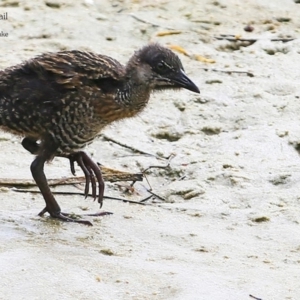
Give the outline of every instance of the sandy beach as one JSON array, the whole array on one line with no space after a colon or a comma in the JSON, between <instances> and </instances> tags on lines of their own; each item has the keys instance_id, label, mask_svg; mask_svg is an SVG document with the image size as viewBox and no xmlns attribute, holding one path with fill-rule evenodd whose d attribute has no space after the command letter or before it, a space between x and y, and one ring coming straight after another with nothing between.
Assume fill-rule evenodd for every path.
<instances>
[{"instance_id":1,"label":"sandy beach","mask_svg":"<svg viewBox=\"0 0 300 300\"><path fill-rule=\"evenodd\" d=\"M149 189L156 195L141 205L105 199L102 210L112 212L112 215L100 218L89 217L95 226L66 223L37 215L44 206L44 201L40 193L18 192L16 188L0 186L0 299L7 300L61 299L142 300L234 300L299 300L300 296L300 157L296 150L300 144L300 20L299 16L300 4L292 0L257 1L167 0L104 1L96 0L74 1L69 0L25 1L2 0L0 4L0 70L45 52L76 49L109 55L125 64L136 50L151 42L156 42L168 47L178 54L188 75L199 87L201 94L197 95L186 90L154 93L145 111L137 117L113 124L105 129L102 136L86 149L95 160L108 167L133 173L138 173L153 165L146 173L147 180L135 183L133 191L129 192L124 187L127 183L106 183L105 195L135 201L139 201L150 196ZM30 165L34 158L20 144L22 138L0 131L0 179L31 179ZM78 214L99 211L99 204L80 195L57 195L57 200L65 212ZM48 178L72 177L68 160L56 158L44 168ZM73 186L57 186L54 191L83 192L80 188ZM122 144L149 154L136 153Z\"/></svg>"}]
</instances>

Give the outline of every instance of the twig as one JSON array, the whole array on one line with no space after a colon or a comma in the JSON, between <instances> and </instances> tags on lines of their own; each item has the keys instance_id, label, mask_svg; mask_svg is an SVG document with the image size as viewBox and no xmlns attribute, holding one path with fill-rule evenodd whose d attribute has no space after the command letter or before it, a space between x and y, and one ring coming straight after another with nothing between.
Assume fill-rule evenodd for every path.
<instances>
[{"instance_id":1,"label":"twig","mask_svg":"<svg viewBox=\"0 0 300 300\"><path fill-rule=\"evenodd\" d=\"M125 202L123 203L128 203L142 205L150 205L152 204L147 204L143 202L130 200L119 198L107 196L104 196L103 198L111 200L115 200ZM84 193L76 192L66 192L56 191L52 191L53 194L58 195L76 195L85 196L85 194ZM40 194L40 191L34 190L21 189L13 188L15 189L11 189L16 192L27 193ZM149 200L149 196L148 199L147 198L142 200L143 201ZM89 194L88 196L91 197L93 196ZM152 196L152 195L150 196L151 198Z\"/></svg>"},{"instance_id":2,"label":"twig","mask_svg":"<svg viewBox=\"0 0 300 300\"><path fill-rule=\"evenodd\" d=\"M161 166L153 165L155 166L150 166L143 170L142 169L142 174L145 174L145 172L152 168L159 168L164 169L170 167L170 163L172 159L176 156L174 153L172 153L169 155L170 156L166 158L168 161L167 165Z\"/></svg>"},{"instance_id":3,"label":"twig","mask_svg":"<svg viewBox=\"0 0 300 300\"><path fill-rule=\"evenodd\" d=\"M263 300L260 298L258 298L250 294L249 297L250 297L256 300Z\"/></svg>"},{"instance_id":4,"label":"twig","mask_svg":"<svg viewBox=\"0 0 300 300\"><path fill-rule=\"evenodd\" d=\"M120 184L117 186L121 187L125 187L127 192L129 191L133 193L134 189L133 187L136 181L142 181L145 176L145 178L150 188L151 191L152 189L152 188L148 179L145 173L148 170L152 168L166 168L170 166L170 163L172 159L176 156L174 153L172 153L167 157L164 158L168 160L168 164L165 166L150 166L142 171L142 173L133 174L137 176L138 180L132 178L133 181L132 182L129 186L121 185ZM103 169L104 168L100 163L96 163ZM110 182L120 181L122 180L116 180L114 181L110 180ZM106 170L112 170L115 172L118 170L108 169ZM126 179L128 178L124 179L123 181L130 181ZM116 178L120 179L120 175ZM121 174L125 173L126 174L125 172L121 172ZM138 176L141 175L142 177Z\"/></svg>"},{"instance_id":5,"label":"twig","mask_svg":"<svg viewBox=\"0 0 300 300\"><path fill-rule=\"evenodd\" d=\"M215 36L215 39L220 40L226 40L232 42L239 42L237 41L244 42L248 42L253 44L254 43L260 40L268 40L272 42L280 41L284 43L289 42L294 40L294 38L282 38L264 39L246 38L240 38L236 37L233 35L221 35L219 36Z\"/></svg>"},{"instance_id":6,"label":"twig","mask_svg":"<svg viewBox=\"0 0 300 300\"><path fill-rule=\"evenodd\" d=\"M250 77L254 77L254 74L250 72L246 71L230 70L224 70L209 68L200 68L205 71L221 72L226 73L230 75L233 73L241 74L245 74Z\"/></svg>"},{"instance_id":7,"label":"twig","mask_svg":"<svg viewBox=\"0 0 300 300\"><path fill-rule=\"evenodd\" d=\"M131 17L140 22L146 24L150 25L154 27L160 27L165 28L170 30L174 30L174 28L170 27L166 27L161 25L155 24L146 20L144 20L131 13L132 14L129 14Z\"/></svg>"},{"instance_id":8,"label":"twig","mask_svg":"<svg viewBox=\"0 0 300 300\"><path fill-rule=\"evenodd\" d=\"M150 166L143 170L142 169L142 174L143 174L150 169L154 168L158 168L163 169L170 167L170 162L168 162L167 165L163 166L156 165Z\"/></svg>"},{"instance_id":9,"label":"twig","mask_svg":"<svg viewBox=\"0 0 300 300\"><path fill-rule=\"evenodd\" d=\"M164 201L165 203L166 201L167 200L162 197L156 194L149 189L146 188L147 192L151 194L153 196L159 199L160 200ZM145 199L141 201L147 201Z\"/></svg>"},{"instance_id":10,"label":"twig","mask_svg":"<svg viewBox=\"0 0 300 300\"><path fill-rule=\"evenodd\" d=\"M145 179L151 191L152 189L152 187L149 181L147 176L146 175L145 173L144 175Z\"/></svg>"},{"instance_id":11,"label":"twig","mask_svg":"<svg viewBox=\"0 0 300 300\"><path fill-rule=\"evenodd\" d=\"M168 159L168 161L167 165L163 166L150 166L147 168L143 170L142 169L142 174L143 174L145 179L147 182L150 189L149 188L150 192L152 189L151 185L146 175L146 171L147 171L152 168L159 168L164 169L170 167L170 163L172 159L176 156L174 153L171 153L167 159Z\"/></svg>"},{"instance_id":12,"label":"twig","mask_svg":"<svg viewBox=\"0 0 300 300\"><path fill-rule=\"evenodd\" d=\"M151 196L148 196L145 198L139 201L140 203L144 203L145 202L153 197L153 195L149 195Z\"/></svg>"},{"instance_id":13,"label":"twig","mask_svg":"<svg viewBox=\"0 0 300 300\"><path fill-rule=\"evenodd\" d=\"M160 204L145 203L145 202L153 197L153 196L163 201L167 201L165 199L147 189L146 189L151 195L139 201L130 200L119 198L107 196L104 196L105 199L120 201L124 202L122 203L127 203L140 205L147 206L158 207L164 209L170 210L174 209L171 207L167 207ZM58 195L76 195L85 196L85 194L84 193L74 192L64 192L54 191L51 193ZM41 194L40 193L40 191L34 190L21 189L13 188L12 190L16 192L25 193ZM186 212L187 210L188 209L174 207L177 210ZM199 209L191 209L194 211L199 211ZM261 300L263 299L255 298L257 300ZM91 197L93 196L91 195L87 195Z\"/></svg>"},{"instance_id":14,"label":"twig","mask_svg":"<svg viewBox=\"0 0 300 300\"><path fill-rule=\"evenodd\" d=\"M158 159L167 159L169 158L157 156L153 154L146 152L142 150L137 149L133 147L122 143L112 138L107 136L108 135L102 135L102 136L104 140L112 142L120 146L128 149L134 152L145 155L155 157Z\"/></svg>"}]
</instances>

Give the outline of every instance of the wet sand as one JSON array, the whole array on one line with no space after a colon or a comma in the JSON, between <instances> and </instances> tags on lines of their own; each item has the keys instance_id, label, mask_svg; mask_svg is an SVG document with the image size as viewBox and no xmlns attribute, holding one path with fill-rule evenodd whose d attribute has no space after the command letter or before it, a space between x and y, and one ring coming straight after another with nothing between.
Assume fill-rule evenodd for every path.
<instances>
[{"instance_id":1,"label":"wet sand","mask_svg":"<svg viewBox=\"0 0 300 300\"><path fill-rule=\"evenodd\" d=\"M0 37L0 65L2 69L44 52L75 49L92 51L109 55L125 63L135 50L150 42L181 46L190 56L178 53L188 75L200 88L202 94L198 95L186 91L157 93L153 95L147 109L138 117L113 124L102 133L124 144L154 155L146 157L101 137L86 149L96 160L109 167L131 172L138 172L150 166L171 164L166 169L153 168L146 174L153 191L165 200L152 199L144 206L105 200L103 209L114 214L100 219L92 218L94 227L65 223L36 215L45 206L41 194L22 193L3 187L0 194L1 245L0 250L0 299L131 299L211 299L215 300L250 299L250 294L264 300L277 299L300 300L300 227L300 158L294 146L300 143L299 32L300 25L299 14L300 5L292 1L226 1L57 1L8 1L0 2L0 14L7 13L8 20L0 20L0 30L9 35ZM21 139L1 131L0 178L31 179L30 164L33 159L20 145ZM97 203L79 196L60 196L56 197L64 211L78 213L99 210ZM138 201L148 196L148 182L136 183L134 193L129 194L115 184L107 184L106 195ZM44 169L49 178L71 177L68 161L57 158ZM223 35L232 38L258 39L255 43L218 40ZM172 30L181 31L176 34L163 36L162 32ZM212 63L197 60L198 55L216 62ZM296 38L288 43L271 39ZM245 32L244 27L250 24L255 29L251 32ZM66 187L67 191L80 191L74 187ZM160 158L174 155L170 161Z\"/></svg>"}]
</instances>

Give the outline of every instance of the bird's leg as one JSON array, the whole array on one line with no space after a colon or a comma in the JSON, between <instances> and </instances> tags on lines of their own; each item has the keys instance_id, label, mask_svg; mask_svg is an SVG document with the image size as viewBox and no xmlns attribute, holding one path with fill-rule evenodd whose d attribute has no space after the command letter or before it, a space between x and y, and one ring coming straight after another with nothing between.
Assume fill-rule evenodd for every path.
<instances>
[{"instance_id":1,"label":"bird's leg","mask_svg":"<svg viewBox=\"0 0 300 300\"><path fill-rule=\"evenodd\" d=\"M22 146L28 151L32 154L38 154L39 148L40 150L40 146L36 141L36 140L26 137L22 140Z\"/></svg>"},{"instance_id":2,"label":"bird's leg","mask_svg":"<svg viewBox=\"0 0 300 300\"><path fill-rule=\"evenodd\" d=\"M85 197L87 197L89 192L89 185L91 182L92 190L92 196L95 200L97 196L96 188L97 190L96 180L97 178L98 186L98 202L100 203L100 207L102 207L104 190L104 183L101 171L97 164L93 162L93 161L84 151L80 151L75 153L68 156L70 163L70 168L73 175L75 176L75 168L74 163L77 162L79 166L82 170L85 176L86 181L85 188ZM33 139L26 137L22 140L22 146L28 151L33 154L38 154L40 149L40 145Z\"/></svg>"},{"instance_id":3,"label":"bird's leg","mask_svg":"<svg viewBox=\"0 0 300 300\"><path fill-rule=\"evenodd\" d=\"M89 196L88 195L89 189L89 184L91 181L92 189L92 195L95 201L97 196L96 189L96 182L95 178L97 179L99 188L98 195L98 201L102 207L103 198L104 190L104 183L101 172L99 168L85 152L81 151L68 156L67 157L70 161L70 166L72 174L75 176L75 168L74 163L76 161L84 173L86 178L85 193L85 197ZM22 146L28 151L33 154L37 154L40 150L40 145L33 139L26 137L22 140ZM44 213L49 212L51 216L53 216L49 210L47 206L47 202L45 197L43 193L42 193L46 202L46 206L39 214L41 217ZM46 199L53 199L60 211L60 209L48 186L47 181L46 182L48 195L52 195ZM85 214L91 216L101 216L111 214L108 212L101 212L93 214ZM60 213L63 217L67 217L71 215L61 212ZM43 173L43 163L41 170ZM39 185L38 185L41 191L42 191ZM72 218L71 221L75 221ZM46 181L44 173L43 174ZM84 221L79 223L86 222Z\"/></svg>"},{"instance_id":4,"label":"bird's leg","mask_svg":"<svg viewBox=\"0 0 300 300\"><path fill-rule=\"evenodd\" d=\"M46 177L44 173L44 165L47 160L44 155L38 155L32 163L31 168L32 175L43 196L46 203L46 207L38 215L41 216L47 211L53 218L57 218L63 221L74 222L92 226L92 223L86 220L78 220L68 217L67 214L62 213L60 207L54 197L48 185Z\"/></svg>"},{"instance_id":5,"label":"bird's leg","mask_svg":"<svg viewBox=\"0 0 300 300\"><path fill-rule=\"evenodd\" d=\"M98 184L98 202L100 203L100 207L101 209L103 203L104 187L104 182L101 171L99 167L85 152L81 151L75 153L68 156L68 157L70 161L70 166L72 174L75 175L75 171L74 162L77 162L79 166L82 170L85 175L86 182L85 189L85 197L87 197L89 190L89 185L91 182L92 190L92 196L94 197L94 201L97 197L97 190L96 192L97 187L96 180Z\"/></svg>"}]
</instances>

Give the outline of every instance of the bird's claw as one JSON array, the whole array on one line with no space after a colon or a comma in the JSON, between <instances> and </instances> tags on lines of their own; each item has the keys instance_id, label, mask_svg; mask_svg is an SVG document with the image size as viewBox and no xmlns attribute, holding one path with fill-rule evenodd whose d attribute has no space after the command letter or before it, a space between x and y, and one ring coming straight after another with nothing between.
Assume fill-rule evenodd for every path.
<instances>
[{"instance_id":1,"label":"bird's claw","mask_svg":"<svg viewBox=\"0 0 300 300\"><path fill-rule=\"evenodd\" d=\"M98 165L83 151L80 151L73 154L69 155L70 164L70 168L73 175L75 175L75 170L74 163L76 162L82 170L85 176L86 181L85 186L85 197L87 197L89 193L89 186L91 182L92 189L92 196L96 201L97 195L97 182L98 184L98 200L101 209L103 202L104 186L104 182L101 171Z\"/></svg>"}]
</instances>

